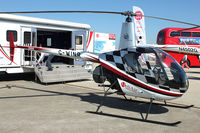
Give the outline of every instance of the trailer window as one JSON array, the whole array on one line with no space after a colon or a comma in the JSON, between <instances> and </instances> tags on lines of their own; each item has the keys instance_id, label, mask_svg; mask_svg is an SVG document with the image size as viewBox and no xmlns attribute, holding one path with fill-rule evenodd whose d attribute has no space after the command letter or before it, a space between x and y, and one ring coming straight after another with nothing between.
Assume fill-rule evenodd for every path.
<instances>
[{"instance_id":1,"label":"trailer window","mask_svg":"<svg viewBox=\"0 0 200 133\"><path fill-rule=\"evenodd\" d=\"M24 44L30 44L31 42L31 32L24 32Z\"/></svg>"},{"instance_id":2,"label":"trailer window","mask_svg":"<svg viewBox=\"0 0 200 133\"><path fill-rule=\"evenodd\" d=\"M15 43L17 40L17 31L13 30L8 30L7 32L6 39L9 43L10 39L9 41L10 38L9 35L10 31L13 35L13 39Z\"/></svg>"},{"instance_id":3,"label":"trailer window","mask_svg":"<svg viewBox=\"0 0 200 133\"><path fill-rule=\"evenodd\" d=\"M82 45L83 43L83 36L81 35L79 35L75 37L75 41L76 45Z\"/></svg>"}]
</instances>

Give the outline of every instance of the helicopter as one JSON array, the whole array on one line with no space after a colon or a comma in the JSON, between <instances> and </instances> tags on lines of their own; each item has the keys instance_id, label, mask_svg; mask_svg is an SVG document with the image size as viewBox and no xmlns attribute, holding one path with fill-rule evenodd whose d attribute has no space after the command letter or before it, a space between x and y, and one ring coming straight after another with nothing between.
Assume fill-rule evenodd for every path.
<instances>
[{"instance_id":1,"label":"helicopter","mask_svg":"<svg viewBox=\"0 0 200 133\"><path fill-rule=\"evenodd\" d=\"M136 46L135 40L133 37L134 32L132 18L136 16L153 18L158 19L191 25L196 27L200 27L200 25L193 24L180 21L157 17L150 16L146 16L141 14L133 13L132 11L120 12L94 11L26 11L24 12L0 12L4 14L17 13L91 13L112 14L116 14L126 16L125 22L122 25L122 27L119 47L120 49L108 52L102 53L94 53L85 51L81 51L60 49L40 47L34 47L15 45L12 40L12 36L11 34L10 47L15 48L19 48L36 51L47 53L59 56L81 60L94 62L100 64L93 70L93 79L96 83L101 84L105 87L104 82L107 81L111 84L106 91L104 87L104 100L107 95L109 89L115 89L120 94L124 96L127 95L149 99L150 99L150 104L145 116L144 120L147 120L152 104L154 100L170 100L175 99L182 96L188 90L189 86L189 82L187 76L185 72L176 60L164 51L171 51L186 54L200 55L200 46L180 46L172 45L174 46L167 45L163 46L159 45L144 45ZM103 100L98 107L96 112L98 112L103 103Z\"/></svg>"}]
</instances>

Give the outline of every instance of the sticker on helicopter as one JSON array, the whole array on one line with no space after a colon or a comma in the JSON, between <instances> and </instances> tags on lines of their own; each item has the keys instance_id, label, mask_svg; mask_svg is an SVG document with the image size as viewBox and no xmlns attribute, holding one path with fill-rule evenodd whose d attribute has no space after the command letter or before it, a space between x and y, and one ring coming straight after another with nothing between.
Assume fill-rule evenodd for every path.
<instances>
[{"instance_id":1,"label":"sticker on helicopter","mask_svg":"<svg viewBox=\"0 0 200 133\"><path fill-rule=\"evenodd\" d=\"M79 57L80 56L80 52L74 51L63 50L59 50L58 53L60 55L64 56L68 56Z\"/></svg>"},{"instance_id":2,"label":"sticker on helicopter","mask_svg":"<svg viewBox=\"0 0 200 133\"><path fill-rule=\"evenodd\" d=\"M122 90L125 94L129 94L133 95L139 93L143 93L143 91L134 85L120 79L118 79L118 81Z\"/></svg>"}]
</instances>

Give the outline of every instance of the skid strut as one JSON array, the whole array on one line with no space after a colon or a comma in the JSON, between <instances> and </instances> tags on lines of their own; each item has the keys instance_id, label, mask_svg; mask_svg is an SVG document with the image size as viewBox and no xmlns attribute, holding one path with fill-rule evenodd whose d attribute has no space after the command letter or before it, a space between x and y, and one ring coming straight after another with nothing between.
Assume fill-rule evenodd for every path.
<instances>
[{"instance_id":1,"label":"skid strut","mask_svg":"<svg viewBox=\"0 0 200 133\"><path fill-rule=\"evenodd\" d=\"M106 91L105 85L104 88L104 95L103 99L97 109L96 112L98 112L101 107L102 106L107 95L107 92L117 83L117 79Z\"/></svg>"},{"instance_id":2,"label":"skid strut","mask_svg":"<svg viewBox=\"0 0 200 133\"><path fill-rule=\"evenodd\" d=\"M142 113L141 114L143 120L147 120L148 116L149 112L150 114L152 104L154 99L151 98L150 101L148 109L146 113L145 119Z\"/></svg>"}]
</instances>

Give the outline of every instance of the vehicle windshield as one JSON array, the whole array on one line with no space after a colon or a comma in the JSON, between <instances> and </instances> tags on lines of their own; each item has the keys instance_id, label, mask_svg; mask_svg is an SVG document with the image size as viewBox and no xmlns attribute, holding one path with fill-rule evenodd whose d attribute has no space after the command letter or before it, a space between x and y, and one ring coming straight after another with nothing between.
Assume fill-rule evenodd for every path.
<instances>
[{"instance_id":1,"label":"vehicle windshield","mask_svg":"<svg viewBox=\"0 0 200 133\"><path fill-rule=\"evenodd\" d=\"M129 73L140 74L145 75L145 77L146 77L144 81L148 83L160 85L166 87L183 90L183 92L187 90L188 86L188 82L186 74L179 64L174 60L175 59L165 52L156 48L138 48L137 47L136 52L129 53L127 54L123 57L125 64L126 71Z\"/></svg>"}]
</instances>

